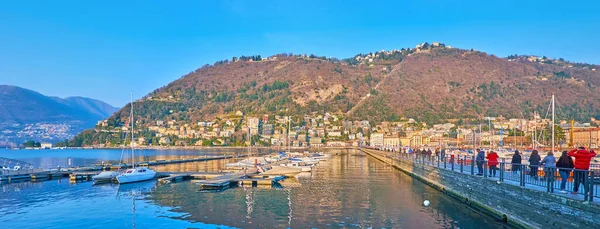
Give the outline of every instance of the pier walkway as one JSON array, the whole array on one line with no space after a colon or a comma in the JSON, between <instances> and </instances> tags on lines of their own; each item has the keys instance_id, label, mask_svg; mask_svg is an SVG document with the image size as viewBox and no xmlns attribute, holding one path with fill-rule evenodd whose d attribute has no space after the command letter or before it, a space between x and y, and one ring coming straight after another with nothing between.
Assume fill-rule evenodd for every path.
<instances>
[{"instance_id":1,"label":"pier walkway","mask_svg":"<svg viewBox=\"0 0 600 229\"><path fill-rule=\"evenodd\" d=\"M513 174L508 164L501 165L496 177L485 175L478 176L474 174L477 169L470 154L450 160L438 159L434 157L361 148L363 152L433 187L465 204L512 225L516 227L535 228L567 228L575 226L581 228L600 228L600 198L594 198L593 189L598 187L588 182L588 196L581 193L569 194L560 194L553 190L555 179L528 179L528 171Z\"/></svg>"}]
</instances>

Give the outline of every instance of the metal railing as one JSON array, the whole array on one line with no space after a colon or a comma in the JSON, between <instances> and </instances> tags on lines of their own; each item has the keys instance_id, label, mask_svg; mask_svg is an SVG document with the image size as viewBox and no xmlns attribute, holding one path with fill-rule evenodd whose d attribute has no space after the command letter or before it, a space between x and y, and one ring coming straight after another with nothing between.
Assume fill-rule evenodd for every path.
<instances>
[{"instance_id":1,"label":"metal railing","mask_svg":"<svg viewBox=\"0 0 600 229\"><path fill-rule=\"evenodd\" d=\"M488 160L478 161L477 162L474 155L443 155L413 154L394 152L388 152L393 158L403 162L409 162L417 165L430 166L459 172L470 175L481 176L485 178L513 184L524 187L528 186L532 188L541 187L548 193L555 193L559 192L583 195L585 201L593 201L593 198L600 198L600 165L592 164L589 170L583 170L567 168L550 168L536 165L520 164L514 164L507 162L505 158L501 158L496 166L488 166ZM576 190L574 186L578 186Z\"/></svg>"}]
</instances>

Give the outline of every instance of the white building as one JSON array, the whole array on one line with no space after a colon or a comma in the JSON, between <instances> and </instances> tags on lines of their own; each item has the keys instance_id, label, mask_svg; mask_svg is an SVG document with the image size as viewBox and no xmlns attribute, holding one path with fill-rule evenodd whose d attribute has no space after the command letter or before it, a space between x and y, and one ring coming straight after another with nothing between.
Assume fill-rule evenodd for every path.
<instances>
[{"instance_id":1,"label":"white building","mask_svg":"<svg viewBox=\"0 0 600 229\"><path fill-rule=\"evenodd\" d=\"M382 133L372 133L370 139L370 146L376 147L380 147L384 145L384 134Z\"/></svg>"}]
</instances>

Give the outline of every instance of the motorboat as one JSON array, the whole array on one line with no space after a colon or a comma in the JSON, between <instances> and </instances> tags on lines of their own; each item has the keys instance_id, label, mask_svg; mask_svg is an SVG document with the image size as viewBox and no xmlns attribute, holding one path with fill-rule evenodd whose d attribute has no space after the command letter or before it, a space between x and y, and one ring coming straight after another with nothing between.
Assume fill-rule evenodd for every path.
<instances>
[{"instance_id":1,"label":"motorboat","mask_svg":"<svg viewBox=\"0 0 600 229\"><path fill-rule=\"evenodd\" d=\"M248 161L238 161L240 162L230 163L229 163L224 166L229 167L239 167L243 168L250 167L254 167L254 164Z\"/></svg>"},{"instance_id":2,"label":"motorboat","mask_svg":"<svg viewBox=\"0 0 600 229\"><path fill-rule=\"evenodd\" d=\"M302 162L311 165L317 164L319 161L319 159L315 159L307 157L302 157L304 158L289 158L288 160L292 161L293 162Z\"/></svg>"},{"instance_id":3,"label":"motorboat","mask_svg":"<svg viewBox=\"0 0 600 229\"><path fill-rule=\"evenodd\" d=\"M301 168L290 167L280 166L271 166L270 170L266 170L262 167L259 167L259 171L260 175L275 175L294 176L302 172Z\"/></svg>"},{"instance_id":4,"label":"motorboat","mask_svg":"<svg viewBox=\"0 0 600 229\"><path fill-rule=\"evenodd\" d=\"M112 182L119 174L119 172L113 171L104 171L99 174L91 177L96 182Z\"/></svg>"},{"instance_id":5,"label":"motorboat","mask_svg":"<svg viewBox=\"0 0 600 229\"><path fill-rule=\"evenodd\" d=\"M308 172L312 171L312 167L311 165L307 165L301 162L292 162L288 163L280 164L280 166L294 168L300 168L302 172Z\"/></svg>"},{"instance_id":6,"label":"motorboat","mask_svg":"<svg viewBox=\"0 0 600 229\"><path fill-rule=\"evenodd\" d=\"M324 161L330 158L331 156L330 154L316 153L310 156L311 159L315 160Z\"/></svg>"}]
</instances>

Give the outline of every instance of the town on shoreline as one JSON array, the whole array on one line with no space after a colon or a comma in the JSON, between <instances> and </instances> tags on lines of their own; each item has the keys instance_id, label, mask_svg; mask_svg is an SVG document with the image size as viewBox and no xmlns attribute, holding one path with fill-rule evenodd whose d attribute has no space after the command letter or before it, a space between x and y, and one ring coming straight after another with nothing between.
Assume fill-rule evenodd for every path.
<instances>
[{"instance_id":1,"label":"town on shoreline","mask_svg":"<svg viewBox=\"0 0 600 229\"><path fill-rule=\"evenodd\" d=\"M445 123L432 125L409 118L396 118L397 121L385 121L373 126L369 120L346 120L343 114L326 113L322 115L314 113L309 115L295 116L266 115L249 117L239 111L233 114L218 117L211 121L189 122L170 120L160 120L148 122L136 121L134 129L134 142L131 144L131 124L128 119L118 125L110 124L110 120L99 121L95 128L81 133L72 140L50 145L46 144L41 148L63 148L67 147L94 148L119 148L133 146L137 148L152 149L181 149L228 148L244 147L281 149L292 148L296 149L319 148L337 148L369 146L384 149L397 149L403 147L437 147L471 149L477 147L490 148L510 148L515 149L548 148L551 144L551 120L537 115L530 119L522 119L498 117L486 117L476 123L459 120L451 120ZM570 120L556 121L554 139L557 148L567 148L575 146L583 146L587 148L597 148L600 144L600 128L596 127L600 122L592 117L588 123L581 123Z\"/></svg>"}]
</instances>

